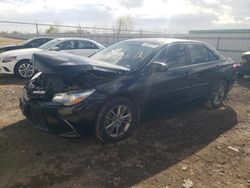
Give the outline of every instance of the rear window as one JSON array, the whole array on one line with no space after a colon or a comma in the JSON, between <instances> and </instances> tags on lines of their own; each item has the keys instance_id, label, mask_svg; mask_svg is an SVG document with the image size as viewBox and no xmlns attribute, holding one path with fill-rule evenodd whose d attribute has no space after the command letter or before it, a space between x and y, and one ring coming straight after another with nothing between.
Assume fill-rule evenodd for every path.
<instances>
[{"instance_id":1,"label":"rear window","mask_svg":"<svg viewBox=\"0 0 250 188\"><path fill-rule=\"evenodd\" d=\"M191 64L197 64L209 62L215 61L219 60L219 56L215 54L210 50L202 44L188 44L188 48L191 60Z\"/></svg>"},{"instance_id":2,"label":"rear window","mask_svg":"<svg viewBox=\"0 0 250 188\"><path fill-rule=\"evenodd\" d=\"M98 49L98 47L94 44L91 42L82 40L80 41L76 41L77 43L77 49Z\"/></svg>"}]
</instances>

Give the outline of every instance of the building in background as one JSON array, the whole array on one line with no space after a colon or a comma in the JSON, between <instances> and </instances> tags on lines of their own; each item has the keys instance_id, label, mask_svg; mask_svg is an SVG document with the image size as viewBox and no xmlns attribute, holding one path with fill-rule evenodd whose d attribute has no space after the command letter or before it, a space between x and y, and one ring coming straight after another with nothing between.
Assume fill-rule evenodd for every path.
<instances>
[{"instance_id":1,"label":"building in background","mask_svg":"<svg viewBox=\"0 0 250 188\"><path fill-rule=\"evenodd\" d=\"M250 47L250 29L228 29L226 30L193 30L189 31L190 38L194 38L208 43L215 47L227 57L231 57L233 59L237 62L241 62L241 54L244 52L249 51Z\"/></svg>"}]
</instances>

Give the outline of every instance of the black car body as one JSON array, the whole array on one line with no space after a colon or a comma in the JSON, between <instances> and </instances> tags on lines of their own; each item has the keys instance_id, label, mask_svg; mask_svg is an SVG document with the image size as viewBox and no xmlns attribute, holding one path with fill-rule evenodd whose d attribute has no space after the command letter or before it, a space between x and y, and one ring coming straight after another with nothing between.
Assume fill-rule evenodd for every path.
<instances>
[{"instance_id":1,"label":"black car body","mask_svg":"<svg viewBox=\"0 0 250 188\"><path fill-rule=\"evenodd\" d=\"M194 41L171 39L133 39L121 42L96 53L91 58L86 58L54 52L39 53L33 55L33 61L35 69L41 72L32 78L26 86L20 99L20 107L24 115L33 122L34 125L42 129L64 136L79 136L83 134L86 126L92 126L95 128L97 137L103 140L110 140L114 141L119 140L127 136L139 119L144 110L152 108L155 106L167 106L200 99L206 101L209 106L213 108L218 108L222 103L233 84L235 79L235 70L232 61L224 57L218 52L209 46L203 43Z\"/></svg>"},{"instance_id":2,"label":"black car body","mask_svg":"<svg viewBox=\"0 0 250 188\"><path fill-rule=\"evenodd\" d=\"M23 43L16 45L1 46L0 49L0 53L12 50L22 49L29 48L37 48L44 44L53 39L54 38L46 37L39 37L35 38L32 38L23 42Z\"/></svg>"},{"instance_id":3,"label":"black car body","mask_svg":"<svg viewBox=\"0 0 250 188\"><path fill-rule=\"evenodd\" d=\"M237 73L239 78L243 78L246 75L250 75L250 52L246 52L242 54L241 57L242 60L238 69Z\"/></svg>"}]
</instances>

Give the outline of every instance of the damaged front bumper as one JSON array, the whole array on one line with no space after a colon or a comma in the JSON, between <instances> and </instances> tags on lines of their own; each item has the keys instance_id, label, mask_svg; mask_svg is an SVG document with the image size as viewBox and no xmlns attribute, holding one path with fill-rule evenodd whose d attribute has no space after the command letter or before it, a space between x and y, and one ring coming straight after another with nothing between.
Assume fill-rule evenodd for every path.
<instances>
[{"instance_id":1,"label":"damaged front bumper","mask_svg":"<svg viewBox=\"0 0 250 188\"><path fill-rule=\"evenodd\" d=\"M36 100L29 99L26 88L24 88L22 95L20 98L20 103L19 105L22 112L32 123L35 127L48 132L58 135L66 137L78 137L84 135L93 129L94 120L97 108L97 106L93 103L91 103L88 99L79 104L74 106L67 107L60 104L51 102L47 102Z\"/></svg>"}]
</instances>

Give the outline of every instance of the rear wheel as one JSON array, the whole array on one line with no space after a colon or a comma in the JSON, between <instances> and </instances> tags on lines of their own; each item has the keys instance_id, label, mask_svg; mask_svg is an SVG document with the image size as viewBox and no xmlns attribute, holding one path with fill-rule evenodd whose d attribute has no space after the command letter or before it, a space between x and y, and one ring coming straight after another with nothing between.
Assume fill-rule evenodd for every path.
<instances>
[{"instance_id":1,"label":"rear wheel","mask_svg":"<svg viewBox=\"0 0 250 188\"><path fill-rule=\"evenodd\" d=\"M245 75L241 73L238 73L237 77L239 78L237 79L243 79Z\"/></svg>"},{"instance_id":2,"label":"rear wheel","mask_svg":"<svg viewBox=\"0 0 250 188\"><path fill-rule=\"evenodd\" d=\"M34 74L35 72L32 64L27 60L28 61L21 61L16 64L14 72L16 76L22 78L27 79L31 78Z\"/></svg>"},{"instance_id":3,"label":"rear wheel","mask_svg":"<svg viewBox=\"0 0 250 188\"><path fill-rule=\"evenodd\" d=\"M207 107L211 109L215 109L219 108L222 104L227 95L227 83L224 81L220 81L218 82L214 85L207 102L206 105Z\"/></svg>"},{"instance_id":4,"label":"rear wheel","mask_svg":"<svg viewBox=\"0 0 250 188\"><path fill-rule=\"evenodd\" d=\"M128 136L134 127L136 123L136 109L133 103L129 100L125 98L117 98L113 100L106 103L100 112L97 119L96 128L96 137L103 141L118 141L123 139Z\"/></svg>"}]
</instances>

